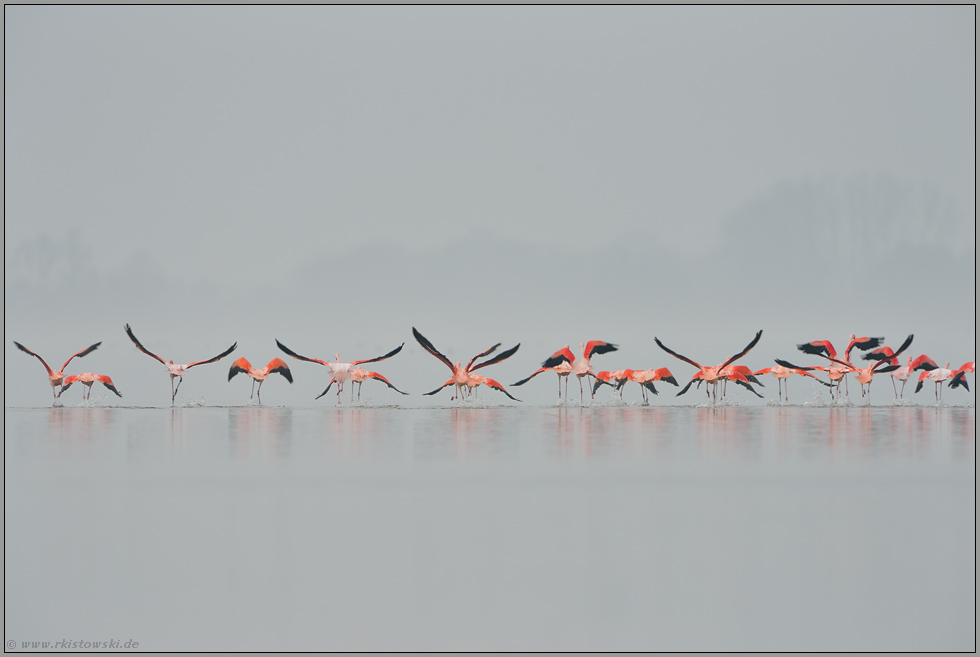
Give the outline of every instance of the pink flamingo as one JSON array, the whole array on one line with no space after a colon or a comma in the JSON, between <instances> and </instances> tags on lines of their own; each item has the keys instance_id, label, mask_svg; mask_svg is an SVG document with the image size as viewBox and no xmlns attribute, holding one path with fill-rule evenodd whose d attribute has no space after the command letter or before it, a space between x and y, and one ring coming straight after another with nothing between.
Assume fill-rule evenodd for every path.
<instances>
[{"instance_id":1,"label":"pink flamingo","mask_svg":"<svg viewBox=\"0 0 980 657\"><path fill-rule=\"evenodd\" d=\"M520 343L492 358L479 364L474 364L478 359L489 355L500 346L500 342L473 357L464 368L459 361L454 364L443 354L436 349L432 343L413 327L413 334L421 346L429 353L448 366L452 372L452 378L434 390L423 395L434 395L449 385L455 385L455 393L451 400L459 399L464 388L468 391L471 387L475 388L479 383L469 387L471 373L482 368L502 361L513 355L520 348ZM502 392L512 399L519 402L505 390L502 385L495 381L491 386L488 378L485 383L489 386Z\"/></svg>"},{"instance_id":2,"label":"pink flamingo","mask_svg":"<svg viewBox=\"0 0 980 657\"><path fill-rule=\"evenodd\" d=\"M409 394L398 389L383 376L376 372L372 372L364 370L359 367L357 367L348 373L349 381L358 385L357 392L357 399L360 400L360 392L362 383L368 379L374 379L380 381L385 384L390 388L403 395ZM329 389L329 384L327 388L320 396L323 396ZM352 386L352 401L353 399L353 384Z\"/></svg>"},{"instance_id":3,"label":"pink flamingo","mask_svg":"<svg viewBox=\"0 0 980 657\"><path fill-rule=\"evenodd\" d=\"M161 357L151 352L144 347L136 337L132 331L129 324L125 324L125 331L137 348L144 353L154 358L167 367L171 381L172 391L172 405L174 404L176 395L182 380L183 374L189 369L196 366L215 362L225 357L234 351L237 347L237 342L220 354L210 359L184 364L175 364L173 360L166 361ZM174 378L178 379L176 387L174 385Z\"/></svg>"},{"instance_id":4,"label":"pink flamingo","mask_svg":"<svg viewBox=\"0 0 980 657\"><path fill-rule=\"evenodd\" d=\"M58 371L54 371L39 355L25 347L18 342L14 341L15 346L22 351L38 359L48 373L48 379L52 389L53 398L57 398L59 395L55 393L55 388L63 385L65 376L63 371L73 359L83 357L95 350L101 345L101 341L90 346L72 355Z\"/></svg>"},{"instance_id":5,"label":"pink flamingo","mask_svg":"<svg viewBox=\"0 0 980 657\"><path fill-rule=\"evenodd\" d=\"M836 382L839 398L839 388L842 381L845 385L845 394L847 394L846 375L858 369L851 364L850 353L855 348L864 351L878 347L884 343L884 337L857 337L852 333L849 338L848 344L844 354L843 362L839 359L836 351L830 341L822 340L797 345L798 349L804 353L823 356L831 359L836 363L826 368L817 368L827 372L830 380Z\"/></svg>"},{"instance_id":6,"label":"pink flamingo","mask_svg":"<svg viewBox=\"0 0 980 657\"><path fill-rule=\"evenodd\" d=\"M761 370L754 372L754 376L761 376L766 374L770 374L776 378L778 385L777 398L784 396L784 401L788 402L788 379L794 374L810 377L825 386L832 387L833 384L825 382L820 379L808 371L798 368L793 368L778 364L775 367L765 368Z\"/></svg>"},{"instance_id":7,"label":"pink flamingo","mask_svg":"<svg viewBox=\"0 0 980 657\"><path fill-rule=\"evenodd\" d=\"M955 371L949 369L949 361L946 361L944 367L921 372L914 392L918 393L927 379L934 382L937 403L941 401L941 395L942 383L946 381L950 381L949 387L965 387L969 390L966 384L965 374L974 371L974 362L968 362ZM954 376L957 384L953 385Z\"/></svg>"},{"instance_id":8,"label":"pink flamingo","mask_svg":"<svg viewBox=\"0 0 980 657\"><path fill-rule=\"evenodd\" d=\"M527 377L513 384L515 387L523 385L539 374L546 371L554 371L558 377L558 396L560 400L562 396L561 387L561 380L566 378L566 396L567 394L567 378L572 370L572 364L575 359L567 344L564 348L556 352L544 362L557 362L557 364L552 366L544 366L544 365Z\"/></svg>"},{"instance_id":9,"label":"pink flamingo","mask_svg":"<svg viewBox=\"0 0 980 657\"><path fill-rule=\"evenodd\" d=\"M904 398L904 388L913 371L930 371L938 368L937 364L925 354L922 354L913 360L911 356L907 356L907 364L898 368L891 372L892 383L896 398ZM877 349L863 356L865 360L877 360L887 347ZM903 385L900 393L895 383L895 379L901 381Z\"/></svg>"},{"instance_id":10,"label":"pink flamingo","mask_svg":"<svg viewBox=\"0 0 980 657\"><path fill-rule=\"evenodd\" d=\"M105 375L99 375L92 373L84 373L76 375L71 375L65 378L61 389L58 394L58 398L76 382L80 382L87 387L87 391L83 391L83 399L90 399L91 395L91 388L95 382L100 382L112 392L121 398L121 394L115 387L110 377Z\"/></svg>"},{"instance_id":11,"label":"pink flamingo","mask_svg":"<svg viewBox=\"0 0 980 657\"><path fill-rule=\"evenodd\" d=\"M721 364L713 367L705 367L694 361L673 351L667 347L655 336L655 341L663 350L681 360L695 366L699 370L688 383L676 396L680 396L686 393L695 381L704 381L712 386L712 391L705 390L710 398L714 392L714 398L717 399L717 383L724 378L730 378L747 388L754 393L758 394L751 386L743 373L733 370L729 376L722 375L722 370L747 354L759 341L763 332L761 329L753 339L744 349Z\"/></svg>"},{"instance_id":12,"label":"pink flamingo","mask_svg":"<svg viewBox=\"0 0 980 657\"><path fill-rule=\"evenodd\" d=\"M967 362L954 372L949 381L948 387L954 389L963 386L969 393L969 388L965 376L968 373L973 373L975 370L975 362Z\"/></svg>"},{"instance_id":13,"label":"pink flamingo","mask_svg":"<svg viewBox=\"0 0 980 657\"><path fill-rule=\"evenodd\" d=\"M350 363L339 363L339 353L335 353L336 362L333 362L302 356L294 352L277 340L278 347L285 353L296 359L304 361L318 363L327 367L331 371L332 377L327 387L316 399L324 396L335 382L338 384L337 395L337 403L340 404L340 394L343 389L343 384L350 376L351 368L362 364L382 361L392 357L400 352L403 347L404 343L395 349L379 357L354 361ZM390 383L384 380L387 385L394 388Z\"/></svg>"},{"instance_id":14,"label":"pink flamingo","mask_svg":"<svg viewBox=\"0 0 980 657\"><path fill-rule=\"evenodd\" d=\"M910 334L896 352L892 352L890 348L886 347L876 350L877 354L869 355L869 360L876 360L873 364L865 368L858 368L839 360L824 356L834 362L844 365L850 365L854 370L857 379L861 385L862 397L867 396L867 403L870 404L870 385L876 370L880 370L882 373L896 370L899 366L897 357L909 347L913 340L914 335Z\"/></svg>"},{"instance_id":15,"label":"pink flamingo","mask_svg":"<svg viewBox=\"0 0 980 657\"><path fill-rule=\"evenodd\" d=\"M273 373L279 373L291 384L293 381L292 376L287 364L279 358L272 359L265 368L258 369L254 368L243 356L234 362L229 371L228 382L239 373L244 373L253 379L251 400L253 395L258 397L258 401L261 405L260 391L263 382ZM256 391L255 384L256 380L258 383L258 388Z\"/></svg>"}]
</instances>

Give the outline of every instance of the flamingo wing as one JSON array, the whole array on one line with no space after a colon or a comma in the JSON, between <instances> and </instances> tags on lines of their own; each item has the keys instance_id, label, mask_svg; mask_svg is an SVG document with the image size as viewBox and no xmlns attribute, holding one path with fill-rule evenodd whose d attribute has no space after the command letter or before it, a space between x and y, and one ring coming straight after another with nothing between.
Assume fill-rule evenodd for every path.
<instances>
[{"instance_id":1,"label":"flamingo wing","mask_svg":"<svg viewBox=\"0 0 980 657\"><path fill-rule=\"evenodd\" d=\"M547 369L555 367L563 362L574 363L575 357L567 345L564 348L556 352L542 363L542 368Z\"/></svg>"},{"instance_id":2,"label":"flamingo wing","mask_svg":"<svg viewBox=\"0 0 980 657\"><path fill-rule=\"evenodd\" d=\"M293 382L292 376L288 366L281 358L274 358L268 363L267 367L268 373L279 373L291 383Z\"/></svg>"},{"instance_id":3,"label":"flamingo wing","mask_svg":"<svg viewBox=\"0 0 980 657\"><path fill-rule=\"evenodd\" d=\"M831 343L825 340L821 340L802 344L796 344L797 348L804 353L812 355L825 355L831 357L836 357L836 351Z\"/></svg>"},{"instance_id":4,"label":"flamingo wing","mask_svg":"<svg viewBox=\"0 0 980 657\"><path fill-rule=\"evenodd\" d=\"M652 381L647 381L640 384L642 385L655 395L659 395L659 394L654 385Z\"/></svg>"},{"instance_id":5,"label":"flamingo wing","mask_svg":"<svg viewBox=\"0 0 980 657\"><path fill-rule=\"evenodd\" d=\"M877 360L891 360L894 358L894 354L891 348L887 346L878 348L866 353L861 357L866 361Z\"/></svg>"},{"instance_id":6,"label":"flamingo wing","mask_svg":"<svg viewBox=\"0 0 980 657\"><path fill-rule=\"evenodd\" d=\"M763 331L759 330L751 342L740 352L734 355L721 365L720 369L723 369L732 363L745 355L758 343L761 338Z\"/></svg>"},{"instance_id":7,"label":"flamingo wing","mask_svg":"<svg viewBox=\"0 0 980 657\"><path fill-rule=\"evenodd\" d=\"M62 372L72 360L77 357L83 357L95 350L101 345L101 341L100 341L72 355L63 365Z\"/></svg>"},{"instance_id":8,"label":"flamingo wing","mask_svg":"<svg viewBox=\"0 0 980 657\"><path fill-rule=\"evenodd\" d=\"M158 360L162 364L166 365L166 361L162 358L146 349L139 341L134 334L128 322L125 326L125 331L137 348L144 353Z\"/></svg>"},{"instance_id":9,"label":"flamingo wing","mask_svg":"<svg viewBox=\"0 0 980 657\"><path fill-rule=\"evenodd\" d=\"M99 381L107 388L119 397L122 397L121 393L116 389L110 377L106 375L97 375L96 378Z\"/></svg>"},{"instance_id":10,"label":"flamingo wing","mask_svg":"<svg viewBox=\"0 0 980 657\"><path fill-rule=\"evenodd\" d=\"M327 393L330 389L335 381L335 379L331 379L330 383L328 385L323 392L314 399L318 399L322 397L327 394Z\"/></svg>"},{"instance_id":11,"label":"flamingo wing","mask_svg":"<svg viewBox=\"0 0 980 657\"><path fill-rule=\"evenodd\" d=\"M400 352L404 345L404 341L400 346L384 355L374 358L355 361L351 363L352 367L360 364L367 363L378 362L392 357Z\"/></svg>"},{"instance_id":12,"label":"flamingo wing","mask_svg":"<svg viewBox=\"0 0 980 657\"><path fill-rule=\"evenodd\" d=\"M53 373L51 369L43 359L39 355L25 347L21 344L15 341L14 342L15 346L19 349L32 356L38 359L45 368L49 375Z\"/></svg>"},{"instance_id":13,"label":"flamingo wing","mask_svg":"<svg viewBox=\"0 0 980 657\"><path fill-rule=\"evenodd\" d=\"M912 361L909 366L911 371L917 371L921 370L930 371L938 368L938 365L930 358L926 354L922 354Z\"/></svg>"},{"instance_id":14,"label":"flamingo wing","mask_svg":"<svg viewBox=\"0 0 980 657\"><path fill-rule=\"evenodd\" d=\"M383 376L376 372L369 372L365 373L367 377L375 379L382 382L392 389L399 393L405 395L409 394L398 389L392 384Z\"/></svg>"},{"instance_id":15,"label":"flamingo wing","mask_svg":"<svg viewBox=\"0 0 980 657\"><path fill-rule=\"evenodd\" d=\"M797 369L797 373L801 376L807 376L812 378L819 383L827 387L833 387L834 384L826 382L809 372Z\"/></svg>"},{"instance_id":16,"label":"flamingo wing","mask_svg":"<svg viewBox=\"0 0 980 657\"><path fill-rule=\"evenodd\" d=\"M881 360L871 367L871 372L879 371L880 372L888 372L898 368L898 362L897 357L903 353L912 343L914 335L910 334L905 340L899 348L888 360ZM885 368L881 366L887 363L893 363L894 367Z\"/></svg>"},{"instance_id":17,"label":"flamingo wing","mask_svg":"<svg viewBox=\"0 0 980 657\"><path fill-rule=\"evenodd\" d=\"M588 342L585 347L584 356L586 359L590 359L593 354L602 354L612 352L618 350L618 345L613 344L602 341L593 340Z\"/></svg>"},{"instance_id":18,"label":"flamingo wing","mask_svg":"<svg viewBox=\"0 0 980 657\"><path fill-rule=\"evenodd\" d=\"M592 392L593 396L596 393L600 386L605 385L613 386L607 379L609 378L609 372L602 371L596 374Z\"/></svg>"},{"instance_id":19,"label":"flamingo wing","mask_svg":"<svg viewBox=\"0 0 980 657\"><path fill-rule=\"evenodd\" d=\"M276 339L277 346L285 353L290 356L299 360L318 363L329 367L330 363L326 361L318 359L306 357L298 354L294 352Z\"/></svg>"},{"instance_id":20,"label":"flamingo wing","mask_svg":"<svg viewBox=\"0 0 980 657\"><path fill-rule=\"evenodd\" d=\"M511 385L514 386L520 386L526 383L539 374L545 371L552 369L551 367L541 367L529 376Z\"/></svg>"},{"instance_id":21,"label":"flamingo wing","mask_svg":"<svg viewBox=\"0 0 980 657\"><path fill-rule=\"evenodd\" d=\"M488 349L480 353L475 356L469 361L464 369L468 372L471 371L471 367L475 361L494 352L502 343L497 343Z\"/></svg>"},{"instance_id":22,"label":"flamingo wing","mask_svg":"<svg viewBox=\"0 0 980 657\"><path fill-rule=\"evenodd\" d=\"M975 371L975 362L966 362L955 372L972 373Z\"/></svg>"},{"instance_id":23,"label":"flamingo wing","mask_svg":"<svg viewBox=\"0 0 980 657\"><path fill-rule=\"evenodd\" d=\"M885 339L884 337L857 337L850 341L845 351L845 360L850 360L850 353L855 347L862 351L864 351L881 346Z\"/></svg>"},{"instance_id":24,"label":"flamingo wing","mask_svg":"<svg viewBox=\"0 0 980 657\"><path fill-rule=\"evenodd\" d=\"M233 377L239 373L249 374L252 369L252 367L247 359L240 357L232 365L229 371L228 380L230 381Z\"/></svg>"},{"instance_id":25,"label":"flamingo wing","mask_svg":"<svg viewBox=\"0 0 980 657\"><path fill-rule=\"evenodd\" d=\"M812 370L825 371L826 368L820 367L819 366L803 367L797 366L792 364L787 361L779 359L775 359L775 362L779 365L787 368L804 372L808 372ZM852 367L849 364L848 367Z\"/></svg>"},{"instance_id":26,"label":"flamingo wing","mask_svg":"<svg viewBox=\"0 0 980 657\"><path fill-rule=\"evenodd\" d=\"M185 370L195 366L203 364L207 364L215 362L225 357L234 351L237 347L237 342L230 347L226 350L220 354L212 358L211 359L193 362L186 365Z\"/></svg>"},{"instance_id":27,"label":"flamingo wing","mask_svg":"<svg viewBox=\"0 0 980 657\"><path fill-rule=\"evenodd\" d=\"M499 354L493 358L478 364L470 368L466 370L471 372L476 370L502 361L510 357L516 353L520 346L520 342L517 345Z\"/></svg>"},{"instance_id":28,"label":"flamingo wing","mask_svg":"<svg viewBox=\"0 0 980 657\"><path fill-rule=\"evenodd\" d=\"M964 387L969 393L969 387L966 378L966 371L957 371L947 384L949 388Z\"/></svg>"},{"instance_id":29,"label":"flamingo wing","mask_svg":"<svg viewBox=\"0 0 980 657\"><path fill-rule=\"evenodd\" d=\"M679 359L692 365L696 367L700 370L703 369L701 365L694 361L688 358L673 351L667 347L655 336L655 341L663 350Z\"/></svg>"},{"instance_id":30,"label":"flamingo wing","mask_svg":"<svg viewBox=\"0 0 980 657\"><path fill-rule=\"evenodd\" d=\"M454 383L454 379L450 379L436 389L423 395L427 396L431 396L436 394L446 387Z\"/></svg>"},{"instance_id":31,"label":"flamingo wing","mask_svg":"<svg viewBox=\"0 0 980 657\"><path fill-rule=\"evenodd\" d=\"M443 354L436 349L432 343L413 327L413 334L416 339L425 350L448 366L455 375L456 369L452 362Z\"/></svg>"},{"instance_id":32,"label":"flamingo wing","mask_svg":"<svg viewBox=\"0 0 980 657\"><path fill-rule=\"evenodd\" d=\"M73 375L64 378L62 385L59 391L58 396L59 397L74 383L78 380L78 375Z\"/></svg>"},{"instance_id":33,"label":"flamingo wing","mask_svg":"<svg viewBox=\"0 0 980 657\"><path fill-rule=\"evenodd\" d=\"M671 384L675 386L675 387L679 385L669 369L665 367L655 370L654 375L654 380L661 380Z\"/></svg>"},{"instance_id":34,"label":"flamingo wing","mask_svg":"<svg viewBox=\"0 0 980 657\"><path fill-rule=\"evenodd\" d=\"M679 397L686 393L694 382L698 380L698 387L700 386L700 382L702 379L702 372L698 371L692 378L675 396Z\"/></svg>"},{"instance_id":35,"label":"flamingo wing","mask_svg":"<svg viewBox=\"0 0 980 657\"><path fill-rule=\"evenodd\" d=\"M491 388L499 391L506 395L509 398L515 401L522 401L509 394L501 383L489 378L486 378L485 382L487 386Z\"/></svg>"},{"instance_id":36,"label":"flamingo wing","mask_svg":"<svg viewBox=\"0 0 980 657\"><path fill-rule=\"evenodd\" d=\"M733 382L747 389L758 397L763 399L763 396L755 390L747 380L746 381L735 379Z\"/></svg>"}]
</instances>

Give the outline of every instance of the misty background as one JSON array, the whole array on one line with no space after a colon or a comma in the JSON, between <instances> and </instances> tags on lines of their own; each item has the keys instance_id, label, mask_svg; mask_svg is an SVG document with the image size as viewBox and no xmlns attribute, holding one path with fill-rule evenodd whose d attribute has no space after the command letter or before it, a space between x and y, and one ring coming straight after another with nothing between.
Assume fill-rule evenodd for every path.
<instances>
[{"instance_id":1,"label":"misty background","mask_svg":"<svg viewBox=\"0 0 980 657\"><path fill-rule=\"evenodd\" d=\"M975 7L168 7L5 7L5 406L48 406L51 394L42 367L11 344L17 339L58 368L71 353L102 339L102 348L68 368L111 375L128 405L170 405L166 368L136 350L121 328L128 321L147 349L180 363L209 358L237 340L234 356L187 373L177 403L240 404L248 401L248 378L225 379L233 358L244 356L258 367L281 355L294 371L294 385L276 376L262 387L266 405L310 405L329 380L325 368L289 359L274 346L276 338L303 355L347 361L376 356L406 342L402 354L372 367L413 396L403 397L372 381L362 391L376 403L447 404L451 393L419 397L448 379L449 371L412 340L413 325L453 360L465 360L494 343L523 345L512 359L480 372L511 385L561 346L600 338L620 345L620 351L594 359L595 370L668 366L682 382L695 370L658 349L653 338L706 365L722 362L763 329L763 340L743 362L758 370L777 357L818 365L795 350L795 343L826 338L842 349L849 333L885 336L892 347L914 332L911 356L925 353L956 368L976 354ZM511 392L528 403L553 403L556 377L549 373ZM703 401L700 392L676 400L668 385L654 404ZM816 393L796 378L789 397L799 403ZM893 399L889 382L874 385L875 403ZM946 401L973 404L975 395L951 390ZM72 388L62 401L79 402L82 392ZM767 377L765 395L775 398L775 381Z\"/></svg>"}]
</instances>

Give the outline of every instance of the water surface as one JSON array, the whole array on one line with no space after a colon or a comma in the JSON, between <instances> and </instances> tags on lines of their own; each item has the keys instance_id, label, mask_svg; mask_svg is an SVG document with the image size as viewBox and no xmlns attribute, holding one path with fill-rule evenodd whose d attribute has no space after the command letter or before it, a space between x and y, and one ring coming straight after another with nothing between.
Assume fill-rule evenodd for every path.
<instances>
[{"instance_id":1,"label":"water surface","mask_svg":"<svg viewBox=\"0 0 980 657\"><path fill-rule=\"evenodd\" d=\"M145 649L333 650L973 650L975 646L975 410L971 408L637 407L609 408L204 408L175 409L73 408L5 409L5 639L20 642L83 638L134 639Z\"/></svg>"}]
</instances>

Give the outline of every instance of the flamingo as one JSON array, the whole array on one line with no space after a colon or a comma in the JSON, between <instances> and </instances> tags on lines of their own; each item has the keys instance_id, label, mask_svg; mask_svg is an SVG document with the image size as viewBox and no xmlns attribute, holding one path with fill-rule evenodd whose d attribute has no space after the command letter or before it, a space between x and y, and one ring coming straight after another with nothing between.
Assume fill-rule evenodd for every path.
<instances>
[{"instance_id":1,"label":"flamingo","mask_svg":"<svg viewBox=\"0 0 980 657\"><path fill-rule=\"evenodd\" d=\"M316 399L324 396L335 382L338 384L337 393L337 401L339 405L344 382L350 377L351 368L364 363L378 362L392 357L401 351L405 343L384 355L374 358L355 361L348 363L339 363L339 353L335 353L335 362L333 362L302 356L294 352L277 340L277 345L284 353L299 360L318 363L330 369L332 377L327 387ZM395 388L390 383L384 380L390 387Z\"/></svg>"},{"instance_id":2,"label":"flamingo","mask_svg":"<svg viewBox=\"0 0 980 657\"><path fill-rule=\"evenodd\" d=\"M825 382L809 372L800 368L787 367L778 363L776 366L767 368L754 372L754 376L761 376L766 374L770 374L777 378L778 385L777 398L785 396L784 401L788 402L788 378L795 374L802 376L808 376L825 386L832 387L833 384ZM785 392L784 389L784 380L785 382Z\"/></svg>"},{"instance_id":3,"label":"flamingo","mask_svg":"<svg viewBox=\"0 0 980 657\"><path fill-rule=\"evenodd\" d=\"M121 398L121 394L115 387L110 377L106 375L99 375L92 373L83 373L76 375L72 375L65 377L62 387L58 394L59 398L70 386L76 382L80 382L87 387L87 391L83 391L83 399L90 399L92 387L95 382L100 382L112 392Z\"/></svg>"},{"instance_id":4,"label":"flamingo","mask_svg":"<svg viewBox=\"0 0 980 657\"><path fill-rule=\"evenodd\" d=\"M565 396L567 400L567 377L572 374L576 375L580 384L580 400L584 402L584 392L582 379L589 376L596 377L591 368L590 359L594 355L612 352L618 349L617 345L597 340L593 340L586 343L580 343L581 356L577 361L567 344L542 363L542 367L530 376L515 385L522 385L539 373L548 369L555 369L559 375L559 398L561 397L560 386L560 380L562 376L566 377L566 386ZM594 386L589 392L594 399Z\"/></svg>"},{"instance_id":5,"label":"flamingo","mask_svg":"<svg viewBox=\"0 0 980 657\"><path fill-rule=\"evenodd\" d=\"M965 388L969 393L969 388L965 376L968 373L973 373L975 370L975 362L967 362L954 372L947 386L954 389L961 386Z\"/></svg>"},{"instance_id":6,"label":"flamingo","mask_svg":"<svg viewBox=\"0 0 980 657\"><path fill-rule=\"evenodd\" d=\"M15 341L13 341L16 347L22 351L38 359L48 372L48 379L52 389L53 398L60 396L55 392L55 388L63 385L64 377L63 371L73 359L83 357L95 350L101 345L101 341L90 346L72 355L58 371L54 371L38 354L32 351Z\"/></svg>"},{"instance_id":7,"label":"flamingo","mask_svg":"<svg viewBox=\"0 0 980 657\"><path fill-rule=\"evenodd\" d=\"M913 371L930 371L938 368L937 364L925 354L922 354L913 360L910 354L907 358L907 364L892 371L891 376L896 399L900 398L904 398L904 388ZM880 354L884 348L880 348L864 355L864 360L875 360L880 359ZM902 388L900 393L895 383L896 379L903 383Z\"/></svg>"},{"instance_id":8,"label":"flamingo","mask_svg":"<svg viewBox=\"0 0 980 657\"><path fill-rule=\"evenodd\" d=\"M648 390L655 395L659 394L652 382L662 380L675 386L680 386L667 367L656 369L652 369L640 371L630 371L628 380L640 384L644 406L649 404L649 399L647 393ZM619 385L625 385L625 381L624 383Z\"/></svg>"},{"instance_id":9,"label":"flamingo","mask_svg":"<svg viewBox=\"0 0 980 657\"><path fill-rule=\"evenodd\" d=\"M838 400L839 398L839 389L842 379L849 373L857 370L852 366L846 367L842 367L836 364L829 367L823 366L798 366L781 359L775 359L776 365L790 369L804 372L817 371L825 372L830 380L830 384L826 384L830 389L831 398L834 399L834 389L838 389Z\"/></svg>"},{"instance_id":10,"label":"flamingo","mask_svg":"<svg viewBox=\"0 0 980 657\"><path fill-rule=\"evenodd\" d=\"M186 370L199 365L213 363L223 358L233 352L237 347L237 342L220 354L210 359L183 364L175 364L173 360L166 361L161 357L151 352L145 348L135 336L128 322L124 327L126 333L138 349L144 353L154 358L167 367L170 378L172 390L172 405L174 405L176 395L182 380L183 375ZM174 378L178 379L176 387L174 385Z\"/></svg>"},{"instance_id":11,"label":"flamingo","mask_svg":"<svg viewBox=\"0 0 980 657\"><path fill-rule=\"evenodd\" d=\"M228 381L239 373L244 373L253 379L252 388L253 394L249 395L251 400L253 395L258 397L258 402L261 404L260 392L262 384L270 374L277 373L281 374L291 384L293 381L292 376L287 364L279 358L275 358L270 361L265 368L258 369L254 368L243 356L234 362L229 370ZM258 383L258 388L256 391L255 384L256 380Z\"/></svg>"},{"instance_id":12,"label":"flamingo","mask_svg":"<svg viewBox=\"0 0 980 657\"><path fill-rule=\"evenodd\" d=\"M850 353L855 347L863 351L879 347L884 341L884 337L857 337L851 332L844 356L844 363L838 360L828 368L816 368L825 370L831 380L836 382L839 398L839 388L842 381L845 385L845 394L847 394L846 375L857 369L851 364ZM825 340L820 340L797 345L798 349L804 353L815 355L821 355L833 359L837 359L838 355L832 344Z\"/></svg>"},{"instance_id":13,"label":"flamingo","mask_svg":"<svg viewBox=\"0 0 980 657\"><path fill-rule=\"evenodd\" d=\"M593 398L599 387L603 385L608 385L620 391L621 400L623 395L622 388L625 383L630 380L630 376L634 373L634 370L626 369L625 370L609 371L602 371L593 373L594 381L592 388L592 394Z\"/></svg>"},{"instance_id":14,"label":"flamingo","mask_svg":"<svg viewBox=\"0 0 980 657\"><path fill-rule=\"evenodd\" d=\"M936 399L938 404L941 400L942 382L949 381L949 387L954 388L962 386L969 390L966 383L965 374L974 371L974 362L965 363L959 369L954 371L949 369L949 361L946 361L944 367L921 372L915 389L915 393L919 392L923 386L925 379L935 382Z\"/></svg>"},{"instance_id":15,"label":"flamingo","mask_svg":"<svg viewBox=\"0 0 980 657\"><path fill-rule=\"evenodd\" d=\"M727 382L731 380L738 385L745 387L759 398L763 398L763 396L747 384L754 383L762 387L765 387L757 377L751 368L743 365L730 365L721 370L722 399L725 399L727 395Z\"/></svg>"},{"instance_id":16,"label":"flamingo","mask_svg":"<svg viewBox=\"0 0 980 657\"><path fill-rule=\"evenodd\" d=\"M692 360L673 351L667 347L655 336L655 341L663 350L681 360L698 368L699 370L688 383L676 396L680 396L686 393L695 380L712 384L712 391L707 394L717 399L717 383L724 378L729 378L748 388L752 393L758 394L751 386L743 373L733 370L727 374L722 374L722 371L734 362L748 353L759 341L763 332L759 330L751 342L740 352L734 355L720 365L712 367L705 367Z\"/></svg>"},{"instance_id":17,"label":"flamingo","mask_svg":"<svg viewBox=\"0 0 980 657\"><path fill-rule=\"evenodd\" d=\"M466 382L468 396L472 392L476 391L480 385L486 385L491 388L501 392L514 401L522 401L512 396L498 381L470 372Z\"/></svg>"},{"instance_id":18,"label":"flamingo","mask_svg":"<svg viewBox=\"0 0 980 657\"><path fill-rule=\"evenodd\" d=\"M436 349L432 343L413 327L413 335L419 343L425 350L448 366L452 372L452 378L434 390L423 394L433 395L450 385L455 385L456 390L454 396L450 399L459 399L464 388L475 388L479 383L469 387L470 374L476 370L502 361L511 356L518 350L520 343L489 360L474 365L475 361L492 353L499 347L500 342L473 357L464 368L459 361L454 364L443 354ZM502 385L495 381L490 385L491 380L487 379L485 384L504 393L509 397L518 401L509 394Z\"/></svg>"},{"instance_id":19,"label":"flamingo","mask_svg":"<svg viewBox=\"0 0 980 657\"><path fill-rule=\"evenodd\" d=\"M556 352L544 362L556 362L557 364L550 366L543 365L529 376L522 380L513 384L514 387L523 385L539 374L550 370L555 372L558 377L558 396L561 400L561 380L566 378L566 396L567 394L567 378L572 370L572 364L575 360L574 355L570 350L566 344L564 348Z\"/></svg>"},{"instance_id":20,"label":"flamingo","mask_svg":"<svg viewBox=\"0 0 980 657\"><path fill-rule=\"evenodd\" d=\"M897 356L904 352L912 342L914 335L910 334L896 352L892 352L890 348L884 347L879 350L867 360L876 360L873 364L865 368L858 368L848 363L827 356L823 356L836 363L852 367L857 379L861 385L862 397L867 396L867 403L870 404L870 385L876 370L880 370L882 373L896 370L899 366ZM865 387L867 385L867 393Z\"/></svg>"},{"instance_id":21,"label":"flamingo","mask_svg":"<svg viewBox=\"0 0 980 657\"><path fill-rule=\"evenodd\" d=\"M362 383L369 378L378 380L384 383L390 388L403 395L409 394L398 389L383 376L376 372L366 371L359 367L356 367L348 372L348 377L352 383L352 401L353 399L353 384L357 383L357 398L359 402ZM325 394L329 390L330 384L327 388L317 399Z\"/></svg>"}]
</instances>

